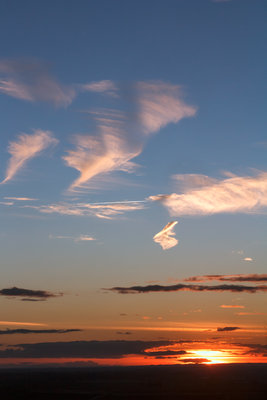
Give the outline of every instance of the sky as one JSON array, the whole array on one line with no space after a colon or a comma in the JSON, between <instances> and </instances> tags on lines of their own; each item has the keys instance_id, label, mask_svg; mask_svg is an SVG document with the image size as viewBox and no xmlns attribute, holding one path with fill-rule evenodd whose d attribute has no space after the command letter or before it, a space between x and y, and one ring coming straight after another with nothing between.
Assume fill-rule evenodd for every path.
<instances>
[{"instance_id":1,"label":"sky","mask_svg":"<svg viewBox=\"0 0 267 400\"><path fill-rule=\"evenodd\" d=\"M3 1L0 18L0 237L1 267L0 366L27 365L147 365L158 364L266 362L267 220L267 142L265 130L264 95L266 29L264 23L267 6L263 0L91 0L45 1Z\"/></svg>"}]
</instances>

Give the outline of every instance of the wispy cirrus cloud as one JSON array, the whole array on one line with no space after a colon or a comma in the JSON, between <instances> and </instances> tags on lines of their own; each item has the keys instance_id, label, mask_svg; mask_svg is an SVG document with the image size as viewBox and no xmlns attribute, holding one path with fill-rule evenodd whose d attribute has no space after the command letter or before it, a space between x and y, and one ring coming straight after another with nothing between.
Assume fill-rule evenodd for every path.
<instances>
[{"instance_id":1,"label":"wispy cirrus cloud","mask_svg":"<svg viewBox=\"0 0 267 400\"><path fill-rule=\"evenodd\" d=\"M21 288L16 287L12 287L10 288L5 288L0 290L0 296L13 297L13 298L20 297L37 299L44 300L55 297L62 296L62 293L57 294L42 290L36 290Z\"/></svg>"},{"instance_id":2,"label":"wispy cirrus cloud","mask_svg":"<svg viewBox=\"0 0 267 400\"><path fill-rule=\"evenodd\" d=\"M193 116L196 112L196 108L185 104L179 87L161 82L145 83L147 82L138 82L129 89L131 93L131 105L135 112L130 113L105 109L101 111L93 112L89 112L96 122L97 128L96 135L77 135L73 138L76 146L74 150L69 150L63 158L68 166L76 169L80 175L70 186L70 190L80 189L86 187L92 184L92 180L96 177L102 177L116 171L133 172L137 166L131 160L137 157L142 151L147 137L151 134L156 132L171 122L176 123L183 118ZM93 88L101 88L105 89L112 84L108 81L99 82L91 84Z\"/></svg>"},{"instance_id":3,"label":"wispy cirrus cloud","mask_svg":"<svg viewBox=\"0 0 267 400\"><path fill-rule=\"evenodd\" d=\"M267 286L262 285L260 286L236 285L230 284L232 285L215 285L211 286L205 285L199 285L193 284L189 285L183 284L177 284L175 285L151 285L143 286L121 287L115 287L106 289L102 289L122 294L127 294L144 293L155 292L153 293L162 292L175 292L182 291L205 292L237 292L256 293L260 291L267 292Z\"/></svg>"},{"instance_id":4,"label":"wispy cirrus cloud","mask_svg":"<svg viewBox=\"0 0 267 400\"><path fill-rule=\"evenodd\" d=\"M209 215L219 213L242 213L261 212L267 208L267 172L260 172L254 176L231 176L225 179L211 183L208 179L203 181L203 175L195 175L194 179L197 184L181 194L174 193L169 195L164 195L150 196L149 199L153 201L159 201L166 207L171 215L179 216L184 215ZM187 178L187 175L178 175L176 178L185 182L189 179L190 184L192 180L192 174Z\"/></svg>"},{"instance_id":5,"label":"wispy cirrus cloud","mask_svg":"<svg viewBox=\"0 0 267 400\"><path fill-rule=\"evenodd\" d=\"M80 175L72 184L68 190L73 190L76 188L87 188L90 181L97 176L108 174L113 171L133 172L136 166L131 160L139 155L141 151L141 146L132 144L127 138L120 126L115 126L113 121L110 125L102 125L98 127L98 136L90 136L76 135L74 139L76 146L76 150L69 150L67 155L63 156L63 158L68 166L74 168L79 171Z\"/></svg>"},{"instance_id":6,"label":"wispy cirrus cloud","mask_svg":"<svg viewBox=\"0 0 267 400\"><path fill-rule=\"evenodd\" d=\"M145 201L121 201L123 202L100 203L59 203L47 205L35 206L26 206L24 207L35 209L42 213L50 214L55 213L63 215L78 216L94 216L98 218L111 220L115 217L122 215L126 212L139 210L143 210Z\"/></svg>"},{"instance_id":7,"label":"wispy cirrus cloud","mask_svg":"<svg viewBox=\"0 0 267 400\"><path fill-rule=\"evenodd\" d=\"M76 91L74 87L60 84L56 79L51 76L47 68L39 62L31 60L2 60L0 63L0 93L19 99L33 102L34 101L43 101L52 103L57 106L68 106L73 100L76 95Z\"/></svg>"},{"instance_id":8,"label":"wispy cirrus cloud","mask_svg":"<svg viewBox=\"0 0 267 400\"><path fill-rule=\"evenodd\" d=\"M174 227L178 222L179 221L172 221L167 224L162 230L153 237L154 242L159 243L163 250L169 249L177 245L178 244L178 240L172 236L175 236L175 232L173 231Z\"/></svg>"},{"instance_id":9,"label":"wispy cirrus cloud","mask_svg":"<svg viewBox=\"0 0 267 400\"><path fill-rule=\"evenodd\" d=\"M83 84L79 85L79 89L82 91L94 92L99 93L104 93L114 97L117 97L117 93L118 89L113 81L109 80L104 80L100 81L95 81L85 84Z\"/></svg>"},{"instance_id":10,"label":"wispy cirrus cloud","mask_svg":"<svg viewBox=\"0 0 267 400\"><path fill-rule=\"evenodd\" d=\"M267 274L238 274L234 275L210 275L194 276L184 279L184 281L195 282L211 281L215 280L217 281L244 282L267 282Z\"/></svg>"},{"instance_id":11,"label":"wispy cirrus cloud","mask_svg":"<svg viewBox=\"0 0 267 400\"><path fill-rule=\"evenodd\" d=\"M155 133L170 123L178 123L182 118L191 117L195 115L197 110L196 107L190 106L183 101L183 97L181 87L160 81L154 82L138 82L136 86L138 113L138 118L145 134Z\"/></svg>"},{"instance_id":12,"label":"wispy cirrus cloud","mask_svg":"<svg viewBox=\"0 0 267 400\"><path fill-rule=\"evenodd\" d=\"M37 156L44 150L50 146L58 143L58 140L54 138L50 131L35 130L33 134L22 134L18 137L17 141L10 142L9 146L8 151L11 156L9 160L7 168L5 177L1 184L5 183L12 179L16 175L20 169L24 167L27 162L31 159Z\"/></svg>"}]
</instances>

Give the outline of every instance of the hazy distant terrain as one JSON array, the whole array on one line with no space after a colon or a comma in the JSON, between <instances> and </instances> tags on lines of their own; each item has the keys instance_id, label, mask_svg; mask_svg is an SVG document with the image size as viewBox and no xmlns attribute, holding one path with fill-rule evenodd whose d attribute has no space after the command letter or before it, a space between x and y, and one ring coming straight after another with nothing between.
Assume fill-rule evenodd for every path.
<instances>
[{"instance_id":1,"label":"hazy distant terrain","mask_svg":"<svg viewBox=\"0 0 267 400\"><path fill-rule=\"evenodd\" d=\"M198 365L176 366L96 368L56 368L44 369L40 368L32 369L0 369L0 392L4 399L47 399L51 400L86 399L94 400L111 399L179 399L186 400L190 399L205 400L262 400L266 398L267 390L267 364L239 365L216 365L210 366Z\"/></svg>"}]
</instances>

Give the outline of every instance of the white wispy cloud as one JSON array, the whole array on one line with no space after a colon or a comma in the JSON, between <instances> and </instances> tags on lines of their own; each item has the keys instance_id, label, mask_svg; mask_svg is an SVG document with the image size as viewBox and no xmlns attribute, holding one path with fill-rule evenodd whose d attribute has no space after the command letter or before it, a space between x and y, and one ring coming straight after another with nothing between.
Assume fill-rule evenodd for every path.
<instances>
[{"instance_id":1,"label":"white wispy cloud","mask_svg":"<svg viewBox=\"0 0 267 400\"><path fill-rule=\"evenodd\" d=\"M195 116L197 110L196 107L187 105L183 100L180 86L170 84L159 81L157 82L139 82L137 85L137 102L139 110L138 115L141 125L145 134L148 134L156 132L170 123L175 123L179 122L183 118Z\"/></svg>"},{"instance_id":2,"label":"white wispy cloud","mask_svg":"<svg viewBox=\"0 0 267 400\"><path fill-rule=\"evenodd\" d=\"M132 172L137 165L130 161L141 153L141 148L132 144L119 126L117 126L112 122L109 126L105 125L98 126L98 136L89 136L75 135L76 149L68 151L68 154L63 157L68 166L74 168L80 172L80 176L73 182L69 189L81 188L88 187L89 182L98 175L107 174L113 171L117 171Z\"/></svg>"},{"instance_id":3,"label":"white wispy cloud","mask_svg":"<svg viewBox=\"0 0 267 400\"><path fill-rule=\"evenodd\" d=\"M78 236L74 236L56 235L49 235L49 238L52 239L69 239L74 241L75 242L85 241L85 242L89 241L93 241L97 240L93 237L89 235L86 235L82 234Z\"/></svg>"},{"instance_id":4,"label":"white wispy cloud","mask_svg":"<svg viewBox=\"0 0 267 400\"><path fill-rule=\"evenodd\" d=\"M110 95L114 97L117 97L117 93L118 89L113 81L109 80L103 80L99 81L94 81L86 84L82 84L78 86L81 91L86 91L100 93L104 93Z\"/></svg>"},{"instance_id":5,"label":"white wispy cloud","mask_svg":"<svg viewBox=\"0 0 267 400\"><path fill-rule=\"evenodd\" d=\"M172 221L167 224L162 230L153 237L154 242L159 243L163 250L169 249L177 245L178 244L178 240L172 236L175 236L175 232L173 231L174 227L178 222L179 221Z\"/></svg>"},{"instance_id":6,"label":"white wispy cloud","mask_svg":"<svg viewBox=\"0 0 267 400\"><path fill-rule=\"evenodd\" d=\"M5 197L3 198L8 200L23 201L34 201L39 200L35 198L21 197Z\"/></svg>"},{"instance_id":7,"label":"white wispy cloud","mask_svg":"<svg viewBox=\"0 0 267 400\"><path fill-rule=\"evenodd\" d=\"M219 180L209 184L205 183L202 187L191 188L181 194L174 193L169 195L163 195L151 196L149 199L153 201L161 201L164 206L166 206L170 214L178 216L185 215L205 215L219 213L240 213L261 212L267 208L267 172L260 172L254 176L234 176L231 174L229 178ZM185 182L188 175L184 175ZM188 177L191 181L191 176Z\"/></svg>"},{"instance_id":8,"label":"white wispy cloud","mask_svg":"<svg viewBox=\"0 0 267 400\"><path fill-rule=\"evenodd\" d=\"M5 183L13 178L18 171L25 166L26 162L40 154L44 150L50 146L59 142L55 139L50 131L35 130L33 134L22 134L18 137L17 141L10 142L9 146L8 151L11 156L9 160L6 172L6 175L4 179L1 183Z\"/></svg>"},{"instance_id":9,"label":"white wispy cloud","mask_svg":"<svg viewBox=\"0 0 267 400\"><path fill-rule=\"evenodd\" d=\"M56 79L51 76L46 67L37 61L21 60L4 60L0 62L0 93L8 95L12 97L28 101L44 101L52 103L57 106L68 106L73 100L76 95L76 91L73 87L60 84Z\"/></svg>"},{"instance_id":10,"label":"white wispy cloud","mask_svg":"<svg viewBox=\"0 0 267 400\"><path fill-rule=\"evenodd\" d=\"M114 217L122 215L126 212L140 210L144 209L144 202L132 201L127 202L109 203L101 203L97 204L91 203L78 203L74 204L70 203L59 203L47 205L35 206L25 206L23 207L35 209L42 213L50 214L55 213L63 215L78 216L93 216L104 219L113 219ZM65 236L64 236L64 238L70 238ZM84 239L79 240L86 240L85 236Z\"/></svg>"},{"instance_id":11,"label":"white wispy cloud","mask_svg":"<svg viewBox=\"0 0 267 400\"><path fill-rule=\"evenodd\" d=\"M179 87L161 82L145 83L147 82L140 82L131 86L132 95L131 97L131 106L137 112L132 114L117 110L118 111L104 109L96 112L92 111L91 115L94 119L97 125L97 135L76 135L74 139L76 148L69 151L63 158L68 166L76 169L80 174L70 187L71 190L91 187L92 181L95 177L99 178L115 171L133 172L137 165L130 160L136 157L142 152L147 136L159 130L171 122L176 123L183 118L193 116L196 112L196 108L185 104ZM96 82L91 84L93 88L99 91L111 90L113 83L109 81Z\"/></svg>"}]
</instances>

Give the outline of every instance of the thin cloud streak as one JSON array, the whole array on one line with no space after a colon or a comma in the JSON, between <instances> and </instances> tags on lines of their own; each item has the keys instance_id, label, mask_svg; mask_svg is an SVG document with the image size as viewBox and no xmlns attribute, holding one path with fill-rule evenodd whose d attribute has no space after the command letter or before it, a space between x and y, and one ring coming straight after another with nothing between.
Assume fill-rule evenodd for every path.
<instances>
[{"instance_id":1,"label":"thin cloud streak","mask_svg":"<svg viewBox=\"0 0 267 400\"><path fill-rule=\"evenodd\" d=\"M195 282L211 281L215 280L217 281L244 282L267 282L267 274L238 274L234 275L212 275L194 276L184 279L184 281Z\"/></svg>"},{"instance_id":2,"label":"thin cloud streak","mask_svg":"<svg viewBox=\"0 0 267 400\"><path fill-rule=\"evenodd\" d=\"M60 334L76 332L80 332L82 330L80 329L41 329L43 330L37 329L39 330L33 329L7 329L5 330L0 330L0 335L4 335L21 334Z\"/></svg>"},{"instance_id":3,"label":"thin cloud streak","mask_svg":"<svg viewBox=\"0 0 267 400\"><path fill-rule=\"evenodd\" d=\"M140 210L144 209L144 202L132 201L127 202L99 203L78 203L74 204L68 203L60 203L48 205L34 206L25 206L26 208L30 208L35 209L42 213L49 214L55 213L63 215L76 216L94 216L98 218L110 220L118 216L122 215L126 212Z\"/></svg>"},{"instance_id":4,"label":"thin cloud streak","mask_svg":"<svg viewBox=\"0 0 267 400\"><path fill-rule=\"evenodd\" d=\"M220 305L220 308L227 309L243 309L246 307L242 305Z\"/></svg>"},{"instance_id":5,"label":"thin cloud streak","mask_svg":"<svg viewBox=\"0 0 267 400\"><path fill-rule=\"evenodd\" d=\"M179 216L184 215L209 215L219 213L241 213L262 212L267 206L267 172L260 172L254 176L246 176L242 177L234 176L224 179L213 184L208 184L204 183L202 187L197 186L188 190L181 194L174 193L169 195L162 195L150 196L149 199L153 201L159 201L166 207L171 215ZM183 175L185 182L188 175ZM203 178L201 174L200 178L201 182Z\"/></svg>"},{"instance_id":6,"label":"thin cloud streak","mask_svg":"<svg viewBox=\"0 0 267 400\"><path fill-rule=\"evenodd\" d=\"M0 325L9 326L45 326L48 324L41 323L25 322L6 321L0 321Z\"/></svg>"},{"instance_id":7,"label":"thin cloud streak","mask_svg":"<svg viewBox=\"0 0 267 400\"><path fill-rule=\"evenodd\" d=\"M49 235L49 238L52 239L69 239L74 241L75 242L85 241L85 242L90 241L94 241L97 240L93 237L88 235L70 236L65 236L59 235L53 236L55 235Z\"/></svg>"},{"instance_id":8,"label":"thin cloud streak","mask_svg":"<svg viewBox=\"0 0 267 400\"><path fill-rule=\"evenodd\" d=\"M22 197L4 197L4 199L18 201L36 201L39 199L34 198Z\"/></svg>"},{"instance_id":9,"label":"thin cloud streak","mask_svg":"<svg viewBox=\"0 0 267 400\"><path fill-rule=\"evenodd\" d=\"M18 172L22 168L23 168L28 161L38 155L44 150L50 146L58 143L57 139L55 139L50 131L35 130L33 135L27 134L23 134L19 136L17 141L10 142L8 150L11 156L10 160L9 160L5 177L1 184L5 183L12 179Z\"/></svg>"},{"instance_id":10,"label":"thin cloud streak","mask_svg":"<svg viewBox=\"0 0 267 400\"><path fill-rule=\"evenodd\" d=\"M216 285L212 286L204 285L195 285L177 284L175 285L170 285L166 286L160 285L135 286L129 287L115 287L106 289L104 288L102 289L122 294L148 293L151 292L175 292L182 291L205 292L209 291L212 292L238 292L255 293L260 291L267 292L267 286L256 286L234 285Z\"/></svg>"},{"instance_id":11,"label":"thin cloud streak","mask_svg":"<svg viewBox=\"0 0 267 400\"><path fill-rule=\"evenodd\" d=\"M177 245L178 244L178 240L172 236L175 236L175 232L173 231L174 227L178 222L179 221L172 221L167 224L162 230L153 237L154 242L160 244L163 250L169 249Z\"/></svg>"}]
</instances>

